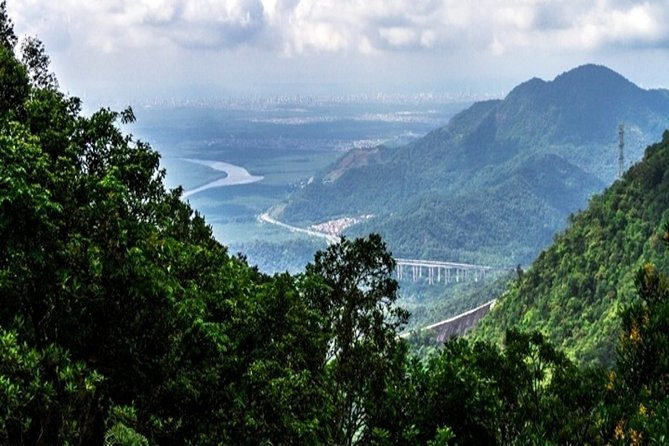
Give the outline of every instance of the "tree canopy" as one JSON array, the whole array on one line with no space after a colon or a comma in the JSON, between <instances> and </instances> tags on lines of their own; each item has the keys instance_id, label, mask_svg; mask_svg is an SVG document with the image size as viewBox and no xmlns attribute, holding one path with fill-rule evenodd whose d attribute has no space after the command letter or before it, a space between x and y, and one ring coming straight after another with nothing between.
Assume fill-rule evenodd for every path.
<instances>
[{"instance_id":1,"label":"tree canopy","mask_svg":"<svg viewBox=\"0 0 669 446\"><path fill-rule=\"evenodd\" d=\"M14 53L17 43L3 0L0 4L0 307L0 444L69 444L141 445L154 444L324 445L613 444L664 444L669 435L667 390L669 335L669 280L649 263L635 277L639 299L623 312L616 371L579 367L538 332L507 331L502 345L455 339L423 361L410 355L407 345L398 335L408 316L396 303L398 285L393 278L394 260L379 235L343 241L318 254L302 274L264 275L216 241L204 219L181 199L181 189L165 189L159 154L121 130L134 119L133 111L102 109L86 117L78 99L60 93L42 44L34 39L24 40L22 59ZM658 171L643 170L656 179Z\"/></svg>"}]
</instances>

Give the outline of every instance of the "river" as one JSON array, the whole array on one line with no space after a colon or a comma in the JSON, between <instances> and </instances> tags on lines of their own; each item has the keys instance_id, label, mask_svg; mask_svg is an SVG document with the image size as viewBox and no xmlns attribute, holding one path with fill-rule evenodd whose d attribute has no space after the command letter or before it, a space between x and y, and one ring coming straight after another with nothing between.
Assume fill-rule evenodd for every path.
<instances>
[{"instance_id":1,"label":"river","mask_svg":"<svg viewBox=\"0 0 669 446\"><path fill-rule=\"evenodd\" d=\"M185 198L208 189L229 186L254 183L262 180L264 176L255 176L249 173L249 171L243 167L224 162L218 161L184 158L185 161L206 166L217 171L226 173L225 177L209 182L203 185L184 192L181 197Z\"/></svg>"}]
</instances>

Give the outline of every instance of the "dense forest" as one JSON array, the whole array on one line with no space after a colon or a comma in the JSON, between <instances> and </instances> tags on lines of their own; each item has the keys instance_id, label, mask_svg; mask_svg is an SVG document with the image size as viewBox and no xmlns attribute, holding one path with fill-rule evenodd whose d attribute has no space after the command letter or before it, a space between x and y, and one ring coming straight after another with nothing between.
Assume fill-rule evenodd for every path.
<instances>
[{"instance_id":1,"label":"dense forest","mask_svg":"<svg viewBox=\"0 0 669 446\"><path fill-rule=\"evenodd\" d=\"M460 445L473 444L665 444L669 434L669 362L669 280L648 263L634 277L638 298L621 312L621 333L614 370L579 367L536 332L506 331L502 344L454 340L422 361L410 355L406 343L398 335L408 314L396 305L398 285L392 278L394 260L378 235L344 241L318 253L302 274L265 276L216 241L203 218L180 199L181 189L166 190L157 152L121 129L134 118L131 108L120 112L104 109L84 116L79 99L60 92L42 43L34 38L17 39L4 1L0 2L0 443L21 445L74 444L137 445L160 444ZM666 230L657 238L669 241ZM631 230L624 237L640 237Z\"/></svg>"},{"instance_id":2,"label":"dense forest","mask_svg":"<svg viewBox=\"0 0 669 446\"><path fill-rule=\"evenodd\" d=\"M669 265L669 252L661 244L660 222L669 220L669 132L665 132L663 141L648 147L643 161L634 166L602 194L591 198L587 211L572 215L570 227L556 237L552 246L541 253L530 269L511 285L492 312L479 328L481 338L492 340L498 339L505 329L518 326L528 330L541 330L553 342L581 362L611 364L615 361L615 340L618 327L618 313L635 299L633 280L637 270L649 261L662 265Z\"/></svg>"}]
</instances>

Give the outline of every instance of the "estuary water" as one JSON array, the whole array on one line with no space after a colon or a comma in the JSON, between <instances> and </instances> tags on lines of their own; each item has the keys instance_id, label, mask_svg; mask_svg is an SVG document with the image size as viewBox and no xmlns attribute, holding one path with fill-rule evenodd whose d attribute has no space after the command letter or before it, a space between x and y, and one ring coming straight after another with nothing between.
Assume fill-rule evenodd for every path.
<instances>
[{"instance_id":1,"label":"estuary water","mask_svg":"<svg viewBox=\"0 0 669 446\"><path fill-rule=\"evenodd\" d=\"M263 180L264 176L255 176L250 174L245 168L228 163L219 161L203 160L185 158L184 160L192 163L206 166L216 171L225 174L222 178L211 181L195 188L184 191L181 197L186 198L192 195L209 189L228 186L235 186L254 183Z\"/></svg>"}]
</instances>

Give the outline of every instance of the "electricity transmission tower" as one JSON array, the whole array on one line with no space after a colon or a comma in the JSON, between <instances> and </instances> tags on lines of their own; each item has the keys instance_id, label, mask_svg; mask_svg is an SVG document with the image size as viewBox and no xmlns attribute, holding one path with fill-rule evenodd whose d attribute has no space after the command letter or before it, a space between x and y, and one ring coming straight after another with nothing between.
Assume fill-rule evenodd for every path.
<instances>
[{"instance_id":1,"label":"electricity transmission tower","mask_svg":"<svg viewBox=\"0 0 669 446\"><path fill-rule=\"evenodd\" d=\"M624 171L624 164L625 166L624 157L624 124L620 123L619 126L619 156L618 160L619 164L619 178L623 177Z\"/></svg>"}]
</instances>

